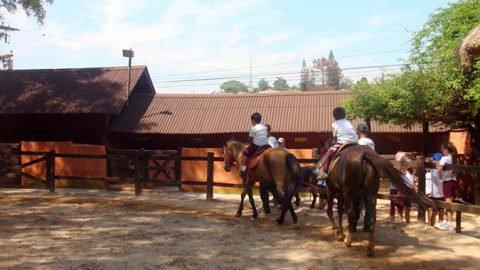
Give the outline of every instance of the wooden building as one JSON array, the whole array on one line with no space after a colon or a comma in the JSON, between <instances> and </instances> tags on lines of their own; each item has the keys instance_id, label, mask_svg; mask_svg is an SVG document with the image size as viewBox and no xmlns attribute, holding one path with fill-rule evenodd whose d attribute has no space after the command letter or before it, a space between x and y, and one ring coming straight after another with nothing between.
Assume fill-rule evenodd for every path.
<instances>
[{"instance_id":1,"label":"wooden building","mask_svg":"<svg viewBox=\"0 0 480 270\"><path fill-rule=\"evenodd\" d=\"M250 115L255 112L261 113L263 117L262 122L272 125L272 133L276 138L283 137L287 140L287 148L296 149L320 148L321 144L331 138L332 109L339 105L350 95L347 91L318 91L316 92L296 92L253 94L221 94L187 95L153 94L132 95L129 110L121 114L110 126L109 140L112 146L123 148L172 149L179 147L203 148L208 147L216 148L221 147L223 142L232 138L248 142L248 131L250 127ZM391 154L399 150L420 152L422 148L422 131L421 126L415 126L410 129L388 125L381 125L372 121L372 137L376 143L378 151L383 154ZM448 132L439 128L433 128L429 138L428 152L438 151L437 146L448 138ZM354 120L354 125L358 124L361 120Z\"/></svg>"},{"instance_id":2,"label":"wooden building","mask_svg":"<svg viewBox=\"0 0 480 270\"><path fill-rule=\"evenodd\" d=\"M77 143L85 143L103 145L108 144L108 128L111 122L125 110L128 99L132 94L154 94L155 91L146 66L134 66L131 73L131 92L127 93L128 67L65 69L17 70L0 71L0 142L39 141L71 141Z\"/></svg>"}]
</instances>

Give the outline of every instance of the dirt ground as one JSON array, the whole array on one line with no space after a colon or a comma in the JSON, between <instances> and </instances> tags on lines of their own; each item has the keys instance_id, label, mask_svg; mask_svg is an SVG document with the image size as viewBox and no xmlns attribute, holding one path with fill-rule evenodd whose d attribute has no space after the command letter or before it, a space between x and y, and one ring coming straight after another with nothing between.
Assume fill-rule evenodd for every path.
<instances>
[{"instance_id":1,"label":"dirt ground","mask_svg":"<svg viewBox=\"0 0 480 270\"><path fill-rule=\"evenodd\" d=\"M54 196L43 190L0 189L0 269L477 269L480 264L480 218L464 214L463 234L444 232L418 223L413 218L413 225L387 225L388 206L386 201L379 200L379 215L376 236L377 242L375 258L366 258L367 233L359 232L354 235L354 243L349 249L335 240L324 211L308 208L308 196L298 210L300 226L292 226L289 215L284 226L275 225L274 219L278 217L276 209L271 216L264 216L255 221L250 220L251 211L247 207L242 218L234 218L238 203L239 195L215 195L215 200L206 202L204 193L182 193L172 189L158 190L135 197L132 192L124 192L89 190L58 190Z\"/></svg>"}]
</instances>

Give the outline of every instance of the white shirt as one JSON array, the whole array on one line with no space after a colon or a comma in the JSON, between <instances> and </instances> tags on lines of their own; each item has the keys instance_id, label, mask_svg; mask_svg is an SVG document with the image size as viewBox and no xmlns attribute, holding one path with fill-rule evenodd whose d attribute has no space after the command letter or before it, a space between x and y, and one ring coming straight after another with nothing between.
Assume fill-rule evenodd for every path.
<instances>
[{"instance_id":1,"label":"white shirt","mask_svg":"<svg viewBox=\"0 0 480 270\"><path fill-rule=\"evenodd\" d=\"M431 170L430 172L426 172L425 177L425 191L426 195L431 195L432 191L432 181Z\"/></svg>"},{"instance_id":2,"label":"white shirt","mask_svg":"<svg viewBox=\"0 0 480 270\"><path fill-rule=\"evenodd\" d=\"M451 170L442 170L441 175L441 181L443 182L451 180L457 181L455 176L452 172ZM444 166L448 164L452 164L452 156L450 155L446 156L444 156L440 159L439 164L440 166Z\"/></svg>"},{"instance_id":3,"label":"white shirt","mask_svg":"<svg viewBox=\"0 0 480 270\"><path fill-rule=\"evenodd\" d=\"M257 124L250 129L249 136L253 138L253 143L258 146L263 146L268 144L267 134L268 134L267 128L265 125L258 123L260 124Z\"/></svg>"},{"instance_id":4,"label":"white shirt","mask_svg":"<svg viewBox=\"0 0 480 270\"><path fill-rule=\"evenodd\" d=\"M432 181L431 196L434 198L442 198L444 197L443 188L443 183L440 178L438 171L436 169L432 169L431 172L431 183Z\"/></svg>"},{"instance_id":5,"label":"white shirt","mask_svg":"<svg viewBox=\"0 0 480 270\"><path fill-rule=\"evenodd\" d=\"M275 137L271 136L267 139L269 145L273 148L273 147L277 147L278 146L277 139Z\"/></svg>"},{"instance_id":6,"label":"white shirt","mask_svg":"<svg viewBox=\"0 0 480 270\"><path fill-rule=\"evenodd\" d=\"M375 145L373 141L369 138L361 138L358 140L358 144L360 145L364 145L369 147L374 150L375 150Z\"/></svg>"},{"instance_id":7,"label":"white shirt","mask_svg":"<svg viewBox=\"0 0 480 270\"><path fill-rule=\"evenodd\" d=\"M346 142L358 142L358 136L350 121L349 121L345 119L341 119L332 123L333 133L333 137L334 135L337 139L337 143L342 144Z\"/></svg>"},{"instance_id":8,"label":"white shirt","mask_svg":"<svg viewBox=\"0 0 480 270\"><path fill-rule=\"evenodd\" d=\"M411 175L407 170L407 172L404 176L403 174L402 177L404 181L404 183L408 186L413 189L414 185L414 181L412 173Z\"/></svg>"}]
</instances>

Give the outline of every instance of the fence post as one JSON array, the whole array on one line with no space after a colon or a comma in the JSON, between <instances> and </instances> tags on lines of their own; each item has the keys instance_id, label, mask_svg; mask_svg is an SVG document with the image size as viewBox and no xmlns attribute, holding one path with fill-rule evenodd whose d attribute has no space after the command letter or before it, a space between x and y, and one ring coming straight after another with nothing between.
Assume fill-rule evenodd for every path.
<instances>
[{"instance_id":1,"label":"fence post","mask_svg":"<svg viewBox=\"0 0 480 270\"><path fill-rule=\"evenodd\" d=\"M142 185L141 180L142 176L141 176L143 169L142 163L143 163L141 159L142 159L143 153L143 147L140 151L135 154L135 159L134 163L135 169L135 194L136 196L141 195L142 191Z\"/></svg>"},{"instance_id":2,"label":"fence post","mask_svg":"<svg viewBox=\"0 0 480 270\"><path fill-rule=\"evenodd\" d=\"M209 200L213 199L213 180L214 160L214 155L212 152L208 152L207 157L207 182L206 199Z\"/></svg>"},{"instance_id":3,"label":"fence post","mask_svg":"<svg viewBox=\"0 0 480 270\"><path fill-rule=\"evenodd\" d=\"M182 163L181 159L182 155L182 149L180 146L177 151L177 155L175 161L175 179L177 182L179 187L179 191L183 190L182 189L181 181L182 179Z\"/></svg>"},{"instance_id":4,"label":"fence post","mask_svg":"<svg viewBox=\"0 0 480 270\"><path fill-rule=\"evenodd\" d=\"M55 191L55 152L54 150L50 150L47 155L46 164L46 180L47 188L49 189L50 193L54 193Z\"/></svg>"},{"instance_id":5,"label":"fence post","mask_svg":"<svg viewBox=\"0 0 480 270\"><path fill-rule=\"evenodd\" d=\"M456 211L456 225L455 229L456 233L461 233L461 211Z\"/></svg>"},{"instance_id":6,"label":"fence post","mask_svg":"<svg viewBox=\"0 0 480 270\"><path fill-rule=\"evenodd\" d=\"M424 195L426 191L425 165L424 163L425 161L425 157L421 155L417 156L417 165L418 185L418 191L423 193ZM424 206L418 205L418 216L417 218L419 222L425 223L426 219L426 215Z\"/></svg>"}]
</instances>

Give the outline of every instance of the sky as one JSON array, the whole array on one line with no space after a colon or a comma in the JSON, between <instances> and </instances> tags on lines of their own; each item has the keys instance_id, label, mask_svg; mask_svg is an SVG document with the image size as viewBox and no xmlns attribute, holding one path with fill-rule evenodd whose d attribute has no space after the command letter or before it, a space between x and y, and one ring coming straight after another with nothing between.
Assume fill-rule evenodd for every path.
<instances>
[{"instance_id":1,"label":"sky","mask_svg":"<svg viewBox=\"0 0 480 270\"><path fill-rule=\"evenodd\" d=\"M132 48L135 52L132 65L146 65L157 92L162 93L211 93L219 90L219 85L228 80L235 79L254 87L260 79L265 78L271 85L277 77L285 78L290 85L298 84L303 59L310 66L313 60L324 57L332 50L344 74L355 81L363 77L373 79L381 74L398 72L408 56L411 36L426 23L430 14L439 8L448 6L449 1L439 0L360 0L356 1L338 0L334 1L318 0L161 0L55 0L53 4L46 6L47 14L43 25L39 25L35 18L29 17L21 10L11 15L2 10L4 24L21 30L11 33L10 44L0 43L0 52L14 51L14 69L38 69L128 66L128 59L122 56L122 49Z\"/></svg>"}]
</instances>

